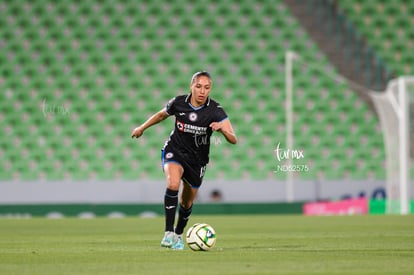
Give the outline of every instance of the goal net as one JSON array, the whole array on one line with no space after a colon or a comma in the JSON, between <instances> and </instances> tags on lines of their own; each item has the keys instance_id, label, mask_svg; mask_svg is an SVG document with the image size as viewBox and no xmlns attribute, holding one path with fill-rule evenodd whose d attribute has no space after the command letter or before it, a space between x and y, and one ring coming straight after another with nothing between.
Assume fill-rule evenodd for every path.
<instances>
[{"instance_id":1,"label":"goal net","mask_svg":"<svg viewBox=\"0 0 414 275\"><path fill-rule=\"evenodd\" d=\"M414 197L414 121L414 76L398 78L389 82L386 91L372 91L345 78L320 61L301 56L293 52L287 52L285 68L286 84L286 137L285 148L296 149L303 149L305 157L299 160L286 158L286 166L296 168L304 166L307 170L286 171L286 201L293 201L297 193L295 187L302 180L317 180L318 184L328 182L334 183L342 179L352 182L369 185L378 180L383 184L385 178L386 214L406 214L411 212L410 200ZM320 191L319 185L315 187L316 199L327 197ZM358 87L359 97L354 90ZM342 191L346 191L341 185Z\"/></svg>"},{"instance_id":2,"label":"goal net","mask_svg":"<svg viewBox=\"0 0 414 275\"><path fill-rule=\"evenodd\" d=\"M411 186L413 185L414 177L414 169L413 165L414 153L414 77L400 77L400 78L390 81L385 92L380 93L376 92L371 93L379 118L384 137L385 148L386 152L386 170L387 190L386 213L391 214L406 214L410 213Z\"/></svg>"}]
</instances>

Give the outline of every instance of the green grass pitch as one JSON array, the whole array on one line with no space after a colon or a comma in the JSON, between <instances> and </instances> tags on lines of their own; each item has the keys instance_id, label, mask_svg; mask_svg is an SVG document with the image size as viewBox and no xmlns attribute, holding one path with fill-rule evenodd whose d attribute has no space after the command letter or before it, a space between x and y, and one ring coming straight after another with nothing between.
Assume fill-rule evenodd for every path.
<instances>
[{"instance_id":1,"label":"green grass pitch","mask_svg":"<svg viewBox=\"0 0 414 275\"><path fill-rule=\"evenodd\" d=\"M183 251L177 251L161 248L159 244L163 233L163 218L143 218L133 217L118 219L103 218L89 219L79 219L75 218L55 219L36 218L28 219L0 219L0 274L189 274L381 274L414 274L414 216L351 216L329 217L282 216L270 215L207 216L193 215L189 225L198 222L207 222L215 228L217 235L216 247L210 252L193 252L188 247Z\"/></svg>"}]
</instances>

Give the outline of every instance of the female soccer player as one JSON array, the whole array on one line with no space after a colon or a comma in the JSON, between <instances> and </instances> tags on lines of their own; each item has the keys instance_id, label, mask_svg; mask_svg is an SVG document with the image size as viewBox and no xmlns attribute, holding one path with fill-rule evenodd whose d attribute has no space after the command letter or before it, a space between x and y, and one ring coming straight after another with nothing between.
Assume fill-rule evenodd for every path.
<instances>
[{"instance_id":1,"label":"female soccer player","mask_svg":"<svg viewBox=\"0 0 414 275\"><path fill-rule=\"evenodd\" d=\"M220 132L229 143L236 144L237 138L227 115L221 106L209 96L212 86L212 79L208 72L202 71L193 74L190 84L191 94L177 96L171 99L164 108L150 117L141 125L133 130L132 137L139 138L146 129L164 120L171 115L175 115L175 126L162 150L162 163L167 182L166 192L164 198L165 224L165 233L160 246L181 250L184 249L182 235L191 213L193 203L206 171L206 167L209 161L210 139L213 131ZM183 183L178 213L178 220L174 230L176 209L178 204L178 195L181 182Z\"/></svg>"}]
</instances>

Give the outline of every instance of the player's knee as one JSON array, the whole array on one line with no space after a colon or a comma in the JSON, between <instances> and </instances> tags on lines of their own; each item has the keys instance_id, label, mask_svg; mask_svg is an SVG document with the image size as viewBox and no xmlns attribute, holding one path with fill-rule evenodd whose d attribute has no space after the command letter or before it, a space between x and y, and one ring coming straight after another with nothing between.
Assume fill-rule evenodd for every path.
<instances>
[{"instance_id":1,"label":"player's knee","mask_svg":"<svg viewBox=\"0 0 414 275\"><path fill-rule=\"evenodd\" d=\"M167 186L167 188L173 190L178 191L179 189L179 185L174 183L168 183Z\"/></svg>"},{"instance_id":2,"label":"player's knee","mask_svg":"<svg viewBox=\"0 0 414 275\"><path fill-rule=\"evenodd\" d=\"M167 185L168 188L174 190L178 190L180 186L181 182L182 172L182 167L178 165L171 163L170 164L166 164L164 167L165 175L166 175Z\"/></svg>"},{"instance_id":3,"label":"player's knee","mask_svg":"<svg viewBox=\"0 0 414 275\"><path fill-rule=\"evenodd\" d=\"M172 190L178 190L180 185L181 179L177 179L173 177L169 176L167 176L167 187Z\"/></svg>"}]
</instances>

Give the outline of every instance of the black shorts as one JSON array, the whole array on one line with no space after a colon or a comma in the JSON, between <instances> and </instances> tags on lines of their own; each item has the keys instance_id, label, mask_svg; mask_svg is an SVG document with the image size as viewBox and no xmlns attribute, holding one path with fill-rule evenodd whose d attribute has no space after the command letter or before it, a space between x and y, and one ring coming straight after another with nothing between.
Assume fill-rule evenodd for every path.
<instances>
[{"instance_id":1,"label":"black shorts","mask_svg":"<svg viewBox=\"0 0 414 275\"><path fill-rule=\"evenodd\" d=\"M164 164L170 162L174 162L180 164L183 168L184 172L183 173L182 180L193 188L198 188L201 186L204 175L206 171L207 164L202 164L190 161L185 159L171 149L166 148L162 150L161 155L162 164L162 168L164 168Z\"/></svg>"}]
</instances>

